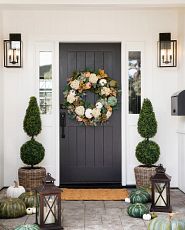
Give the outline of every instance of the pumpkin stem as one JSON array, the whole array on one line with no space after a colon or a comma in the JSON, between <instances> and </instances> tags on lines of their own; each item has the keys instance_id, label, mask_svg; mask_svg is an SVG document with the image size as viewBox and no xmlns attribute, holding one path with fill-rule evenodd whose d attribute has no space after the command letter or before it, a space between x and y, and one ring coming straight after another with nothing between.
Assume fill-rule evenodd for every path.
<instances>
[{"instance_id":1,"label":"pumpkin stem","mask_svg":"<svg viewBox=\"0 0 185 230\"><path fill-rule=\"evenodd\" d=\"M14 181L15 186L13 187L18 188L19 186L19 185L17 181Z\"/></svg>"},{"instance_id":2,"label":"pumpkin stem","mask_svg":"<svg viewBox=\"0 0 185 230\"><path fill-rule=\"evenodd\" d=\"M176 213L169 213L169 220L171 221L173 217L175 214Z\"/></svg>"}]
</instances>

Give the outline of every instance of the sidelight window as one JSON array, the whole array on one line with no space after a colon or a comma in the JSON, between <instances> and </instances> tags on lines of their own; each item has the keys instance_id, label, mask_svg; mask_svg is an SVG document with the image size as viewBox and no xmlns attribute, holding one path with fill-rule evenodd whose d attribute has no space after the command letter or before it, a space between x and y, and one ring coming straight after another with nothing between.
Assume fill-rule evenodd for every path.
<instances>
[{"instance_id":1,"label":"sidelight window","mask_svg":"<svg viewBox=\"0 0 185 230\"><path fill-rule=\"evenodd\" d=\"M39 58L39 99L40 108L41 114L51 114L52 110L52 52L50 51L40 51Z\"/></svg>"},{"instance_id":2,"label":"sidelight window","mask_svg":"<svg viewBox=\"0 0 185 230\"><path fill-rule=\"evenodd\" d=\"M128 88L129 93L129 113L132 114L138 114L140 113L141 105L141 51L129 51L128 54L128 77L129 85L128 83L129 89Z\"/></svg>"}]
</instances>

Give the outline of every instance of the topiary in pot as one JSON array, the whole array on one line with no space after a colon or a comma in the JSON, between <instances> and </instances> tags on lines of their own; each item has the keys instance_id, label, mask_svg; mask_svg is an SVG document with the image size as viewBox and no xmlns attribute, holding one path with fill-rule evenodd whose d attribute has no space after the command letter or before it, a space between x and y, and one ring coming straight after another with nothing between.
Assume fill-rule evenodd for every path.
<instances>
[{"instance_id":1,"label":"topiary in pot","mask_svg":"<svg viewBox=\"0 0 185 230\"><path fill-rule=\"evenodd\" d=\"M150 177L154 174L155 174L155 167L151 167L158 161L160 154L160 148L157 143L148 139L154 137L157 131L157 123L153 109L152 104L150 100L146 98L143 103L139 117L138 122L138 131L140 135L145 139L137 144L136 149L136 157L139 162L143 164L142 167L137 167L133 170L135 170L136 183L137 187L149 186L151 185L150 181Z\"/></svg>"},{"instance_id":2,"label":"topiary in pot","mask_svg":"<svg viewBox=\"0 0 185 230\"><path fill-rule=\"evenodd\" d=\"M31 96L30 99L29 103L24 120L23 125L24 130L31 139L21 146L20 151L20 156L22 161L27 165L32 166L29 168L23 168L19 169L19 183L25 187L28 190L32 189L36 187L41 184L42 180L46 175L46 170L43 168L33 167L36 165L40 163L44 158L45 154L45 150L41 143L40 143L35 140L35 136L37 136L41 131L42 130L41 125L41 120L39 106L38 106L36 97ZM37 177L35 180L35 185L34 182L33 177ZM27 181L30 180L30 182ZM33 183L31 181L32 179Z\"/></svg>"},{"instance_id":3,"label":"topiary in pot","mask_svg":"<svg viewBox=\"0 0 185 230\"><path fill-rule=\"evenodd\" d=\"M20 152L21 152L21 158L24 163L31 166L33 169L33 166L40 163L43 159L45 154L45 150L43 146L39 142L35 141L34 136L37 136L41 131L41 124L40 111L38 106L37 101L35 97L31 97L29 103L29 105L26 111L26 113L23 124L24 131L28 134L27 135L31 137L31 140L22 145Z\"/></svg>"}]
</instances>

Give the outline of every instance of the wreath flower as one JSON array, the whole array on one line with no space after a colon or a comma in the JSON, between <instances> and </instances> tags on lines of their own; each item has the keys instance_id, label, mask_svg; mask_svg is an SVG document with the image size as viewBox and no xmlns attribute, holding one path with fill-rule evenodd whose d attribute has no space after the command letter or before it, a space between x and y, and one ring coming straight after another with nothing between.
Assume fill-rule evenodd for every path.
<instances>
[{"instance_id":1,"label":"wreath flower","mask_svg":"<svg viewBox=\"0 0 185 230\"><path fill-rule=\"evenodd\" d=\"M63 92L64 96L64 101L63 105L67 110L70 118L75 120L86 125L96 126L99 122L101 124L107 122L112 115L113 110L117 108L118 104L118 100L117 98L120 91L118 88L118 84L116 80L111 79L105 71L100 69L99 71L95 72L90 71L74 72L69 79L65 88ZM90 91L96 94L99 97L94 105L85 100L86 91Z\"/></svg>"}]
</instances>

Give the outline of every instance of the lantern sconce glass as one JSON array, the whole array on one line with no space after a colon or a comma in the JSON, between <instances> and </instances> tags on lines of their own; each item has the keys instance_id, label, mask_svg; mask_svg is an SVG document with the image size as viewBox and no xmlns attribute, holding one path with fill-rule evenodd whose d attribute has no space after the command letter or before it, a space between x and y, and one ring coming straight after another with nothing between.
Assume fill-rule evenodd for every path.
<instances>
[{"instance_id":1,"label":"lantern sconce glass","mask_svg":"<svg viewBox=\"0 0 185 230\"><path fill-rule=\"evenodd\" d=\"M21 34L19 33L12 33L10 34L9 35L9 40L4 40L4 67L11 68L21 68L22 66L22 47Z\"/></svg>"},{"instance_id":2,"label":"lantern sconce glass","mask_svg":"<svg viewBox=\"0 0 185 230\"><path fill-rule=\"evenodd\" d=\"M176 67L177 65L177 40L171 40L171 33L159 33L158 50L158 67Z\"/></svg>"}]
</instances>

